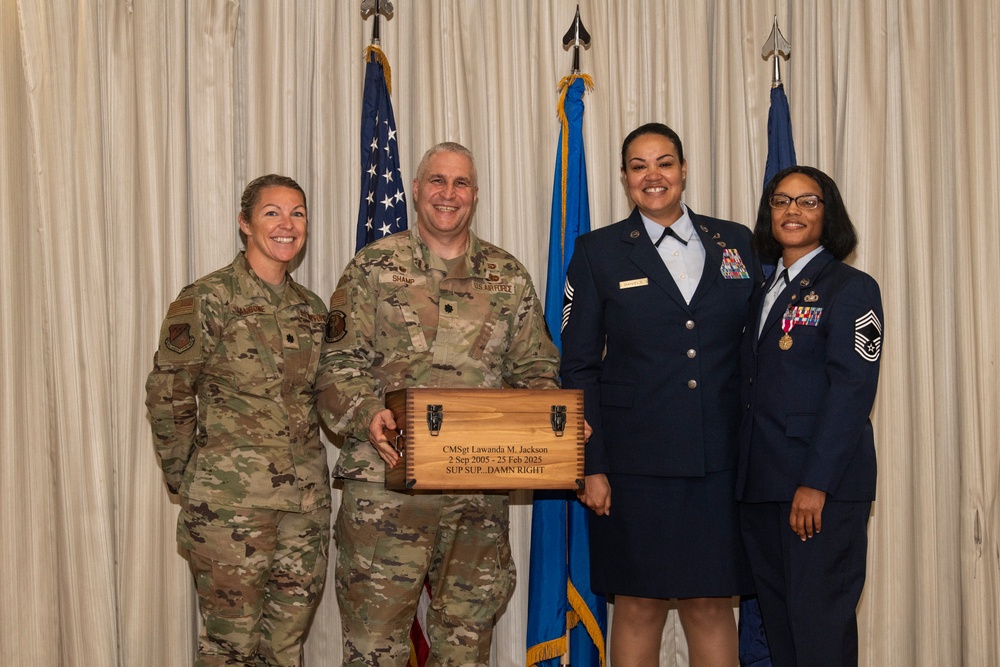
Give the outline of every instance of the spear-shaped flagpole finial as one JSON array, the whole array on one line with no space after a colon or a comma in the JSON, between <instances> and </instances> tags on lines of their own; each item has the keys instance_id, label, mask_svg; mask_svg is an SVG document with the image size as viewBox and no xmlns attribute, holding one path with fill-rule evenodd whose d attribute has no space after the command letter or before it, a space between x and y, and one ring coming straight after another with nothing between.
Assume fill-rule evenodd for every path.
<instances>
[{"instance_id":1,"label":"spear-shaped flagpole finial","mask_svg":"<svg viewBox=\"0 0 1000 667\"><path fill-rule=\"evenodd\" d=\"M575 17L569 29L562 39L564 48L568 49L572 46L574 50L572 74L579 74L580 70L579 61L579 53L580 47L589 48L591 40L590 35L581 21L579 5L577 5Z\"/></svg>"},{"instance_id":2,"label":"spear-shaped flagpole finial","mask_svg":"<svg viewBox=\"0 0 1000 667\"><path fill-rule=\"evenodd\" d=\"M773 28L762 49L762 56L764 60L773 58L773 67L772 88L782 84L780 68L780 59L788 60L790 56L791 48L790 44L783 36L778 26L777 16L775 14L774 19Z\"/></svg>"},{"instance_id":3,"label":"spear-shaped flagpole finial","mask_svg":"<svg viewBox=\"0 0 1000 667\"><path fill-rule=\"evenodd\" d=\"M374 45L380 45L380 15L387 19L391 18L394 10L391 0L362 0L361 5L361 10L363 18L367 19L369 15L374 15L374 19L371 42Z\"/></svg>"}]
</instances>

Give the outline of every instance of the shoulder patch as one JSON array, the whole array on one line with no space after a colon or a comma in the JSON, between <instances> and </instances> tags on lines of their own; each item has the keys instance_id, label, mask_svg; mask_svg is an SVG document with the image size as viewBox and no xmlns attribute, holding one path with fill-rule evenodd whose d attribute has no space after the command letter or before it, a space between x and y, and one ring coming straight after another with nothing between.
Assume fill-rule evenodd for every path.
<instances>
[{"instance_id":1,"label":"shoulder patch","mask_svg":"<svg viewBox=\"0 0 1000 667\"><path fill-rule=\"evenodd\" d=\"M158 344L158 364L163 368L179 365L186 365L198 361L201 355L202 333L201 321L196 296L181 296L170 304L167 314L161 326Z\"/></svg>"},{"instance_id":2,"label":"shoulder patch","mask_svg":"<svg viewBox=\"0 0 1000 667\"><path fill-rule=\"evenodd\" d=\"M326 343L334 343L339 341L345 337L347 330L346 314L339 310L331 310L327 316L324 337Z\"/></svg>"},{"instance_id":3,"label":"shoulder patch","mask_svg":"<svg viewBox=\"0 0 1000 667\"><path fill-rule=\"evenodd\" d=\"M333 294L330 299L329 307L332 309L344 306L347 301L347 289L338 289Z\"/></svg>"},{"instance_id":4,"label":"shoulder patch","mask_svg":"<svg viewBox=\"0 0 1000 667\"><path fill-rule=\"evenodd\" d=\"M187 297L178 299L172 302L169 307L166 316L168 318L194 313L194 297Z\"/></svg>"},{"instance_id":5,"label":"shoulder patch","mask_svg":"<svg viewBox=\"0 0 1000 667\"><path fill-rule=\"evenodd\" d=\"M163 341L164 346L177 354L181 354L188 350L194 345L195 339L191 332L191 326L189 322L169 324L167 337Z\"/></svg>"}]
</instances>

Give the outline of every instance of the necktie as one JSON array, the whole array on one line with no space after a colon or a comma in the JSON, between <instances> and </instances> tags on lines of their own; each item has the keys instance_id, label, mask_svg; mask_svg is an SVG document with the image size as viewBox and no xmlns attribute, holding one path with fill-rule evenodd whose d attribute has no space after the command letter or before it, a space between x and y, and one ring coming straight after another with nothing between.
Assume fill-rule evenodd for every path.
<instances>
[{"instance_id":1,"label":"necktie","mask_svg":"<svg viewBox=\"0 0 1000 667\"><path fill-rule=\"evenodd\" d=\"M674 237L678 241L685 246L688 246L688 241L680 238L678 234L669 226L667 226L659 238L654 244L654 247L658 248L660 244L664 239L667 235ZM786 279L787 282L787 276Z\"/></svg>"},{"instance_id":2,"label":"necktie","mask_svg":"<svg viewBox=\"0 0 1000 667\"><path fill-rule=\"evenodd\" d=\"M759 324L758 337L762 331L765 321L779 294L789 283L788 272L785 268L775 279L770 286L763 300L762 309Z\"/></svg>"}]
</instances>

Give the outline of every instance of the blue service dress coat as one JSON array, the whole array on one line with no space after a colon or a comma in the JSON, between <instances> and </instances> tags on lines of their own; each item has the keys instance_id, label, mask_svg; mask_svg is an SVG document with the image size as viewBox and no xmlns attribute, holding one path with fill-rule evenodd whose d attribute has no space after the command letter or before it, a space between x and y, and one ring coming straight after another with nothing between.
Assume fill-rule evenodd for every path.
<instances>
[{"instance_id":1,"label":"blue service dress coat","mask_svg":"<svg viewBox=\"0 0 1000 667\"><path fill-rule=\"evenodd\" d=\"M740 538L733 490L740 416L738 350L753 291L761 275L748 227L687 211L706 252L702 276L690 303L686 302L646 231L636 208L627 219L578 237L568 269L563 317L561 378L564 387L584 389L585 416L594 431L585 448L585 473L610 475L612 515L591 517L592 583L599 592L652 597L694 597L738 594L750 586ZM687 478L699 485L704 477L720 471L731 473L713 482L709 491L687 489L674 491L656 486L631 491L640 511L623 517L623 483L641 478ZM697 587L702 571L715 569L715 559L721 559L729 575L722 589L688 589L687 583ZM697 548L679 525L685 522L693 534L732 531L736 538L724 535ZM633 581L645 579L650 568L662 572L662 588L631 588ZM655 518L662 517L670 532L660 533ZM677 558L676 567L660 557ZM685 503L691 492L700 501ZM646 516L641 505L646 504L653 517ZM620 522L613 530L604 524ZM625 555L632 548L635 560Z\"/></svg>"},{"instance_id":2,"label":"blue service dress coat","mask_svg":"<svg viewBox=\"0 0 1000 667\"><path fill-rule=\"evenodd\" d=\"M824 250L810 261L777 298L758 337L763 288L755 293L741 350L743 418L741 426L737 499L748 503L791 501L800 484L826 492L831 500L870 501L875 499L876 461L873 432L869 417L875 398L879 373L883 314L878 284L868 275L841 262ZM783 321L787 308L796 308L789 333L791 348L782 350Z\"/></svg>"},{"instance_id":3,"label":"blue service dress coat","mask_svg":"<svg viewBox=\"0 0 1000 667\"><path fill-rule=\"evenodd\" d=\"M875 495L876 457L870 415L877 389L882 342L883 316L879 286L870 276L839 261L824 249L810 261L779 294L758 335L764 289L755 292L741 350L743 407L736 494L740 503L740 521L774 667L841 667L857 665L856 609L864 585L868 518ZM790 527L791 502L799 485L827 493L821 514L822 529L804 541Z\"/></svg>"}]
</instances>

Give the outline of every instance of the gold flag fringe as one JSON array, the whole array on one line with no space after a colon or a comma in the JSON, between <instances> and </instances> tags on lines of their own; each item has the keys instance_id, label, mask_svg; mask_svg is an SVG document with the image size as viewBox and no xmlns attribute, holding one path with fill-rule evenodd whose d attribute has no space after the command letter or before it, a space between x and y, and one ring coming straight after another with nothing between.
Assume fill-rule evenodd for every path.
<instances>
[{"instance_id":1,"label":"gold flag fringe","mask_svg":"<svg viewBox=\"0 0 1000 667\"><path fill-rule=\"evenodd\" d=\"M568 649L568 632L579 624L583 624L599 653L599 666L604 667L606 663L605 640L602 632L593 614L571 581L567 581L567 598L571 608L566 614L567 622L567 633L559 637L533 646L527 651L526 661L527 667L536 667L539 662L559 657L565 654Z\"/></svg>"},{"instance_id":2,"label":"gold flag fringe","mask_svg":"<svg viewBox=\"0 0 1000 667\"><path fill-rule=\"evenodd\" d=\"M567 650L567 640L565 635L531 647L527 652L526 663L528 667L537 667L537 663L562 656Z\"/></svg>"},{"instance_id":3,"label":"gold flag fringe","mask_svg":"<svg viewBox=\"0 0 1000 667\"><path fill-rule=\"evenodd\" d=\"M371 62L373 58L382 66L388 92L391 96L392 91L391 80L391 69L388 61L384 53L379 46L372 44L365 48L363 56L366 62Z\"/></svg>"},{"instance_id":4,"label":"gold flag fringe","mask_svg":"<svg viewBox=\"0 0 1000 667\"><path fill-rule=\"evenodd\" d=\"M569 129L564 107L566 94L570 85L577 79L583 79L587 91L592 91L594 87L594 82L588 74L573 74L565 77L558 83L559 98L557 109L557 114L561 129L561 163L562 167L561 180L561 236L560 240L561 258L561 266L565 266L566 201L567 193L568 164L568 135Z\"/></svg>"},{"instance_id":5,"label":"gold flag fringe","mask_svg":"<svg viewBox=\"0 0 1000 667\"><path fill-rule=\"evenodd\" d=\"M578 622L582 622L599 653L599 665L604 667L606 658L605 653L605 642L603 634L592 611L570 581L567 581L567 595L569 603L575 613Z\"/></svg>"}]
</instances>

